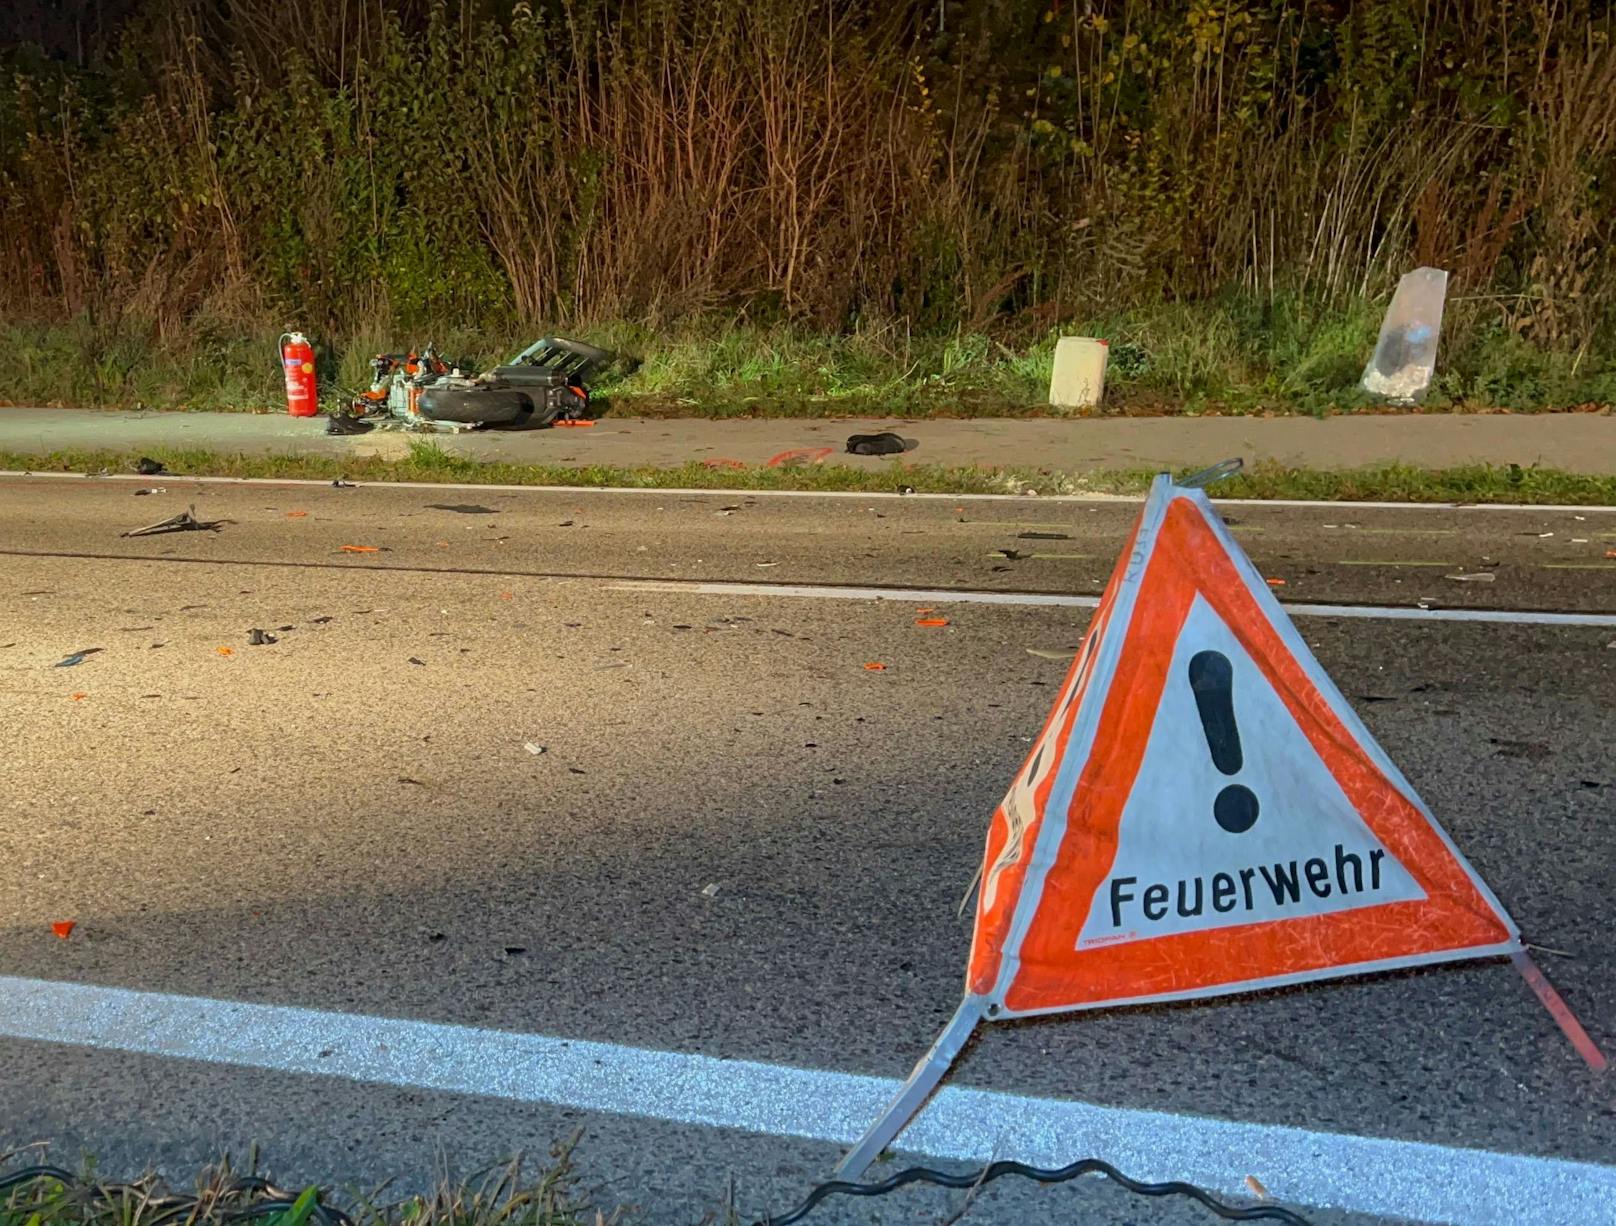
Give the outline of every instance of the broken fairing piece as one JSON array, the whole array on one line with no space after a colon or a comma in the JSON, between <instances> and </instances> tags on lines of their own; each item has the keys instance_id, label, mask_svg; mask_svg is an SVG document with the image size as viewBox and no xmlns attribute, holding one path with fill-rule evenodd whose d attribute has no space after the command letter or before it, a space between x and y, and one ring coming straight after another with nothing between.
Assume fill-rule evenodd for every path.
<instances>
[{"instance_id":1,"label":"broken fairing piece","mask_svg":"<svg viewBox=\"0 0 1616 1226\"><path fill-rule=\"evenodd\" d=\"M123 533L122 537L127 538L183 531L218 531L227 520L201 521L194 516L194 503L187 511L150 525Z\"/></svg>"},{"instance_id":2,"label":"broken fairing piece","mask_svg":"<svg viewBox=\"0 0 1616 1226\"><path fill-rule=\"evenodd\" d=\"M1382 325L1376 349L1362 376L1361 385L1366 392L1400 404L1413 404L1428 388L1433 376L1444 306L1447 272L1423 266L1405 275L1400 281Z\"/></svg>"}]
</instances>

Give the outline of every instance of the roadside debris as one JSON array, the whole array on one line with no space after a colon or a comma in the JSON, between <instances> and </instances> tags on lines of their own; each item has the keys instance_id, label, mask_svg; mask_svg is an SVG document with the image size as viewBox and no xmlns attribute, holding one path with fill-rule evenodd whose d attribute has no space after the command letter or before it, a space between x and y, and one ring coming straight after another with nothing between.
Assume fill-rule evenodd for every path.
<instances>
[{"instance_id":1,"label":"roadside debris","mask_svg":"<svg viewBox=\"0 0 1616 1226\"><path fill-rule=\"evenodd\" d=\"M459 514L474 515L493 515L497 513L495 509L477 504L426 504L428 509L435 509Z\"/></svg>"},{"instance_id":2,"label":"roadside debris","mask_svg":"<svg viewBox=\"0 0 1616 1226\"><path fill-rule=\"evenodd\" d=\"M162 462L143 456L136 462L136 469L139 474L148 476L164 474L166 470Z\"/></svg>"},{"instance_id":3,"label":"roadside debris","mask_svg":"<svg viewBox=\"0 0 1616 1226\"><path fill-rule=\"evenodd\" d=\"M996 555L1012 561L1019 560L1023 560L1027 555L1018 550L1007 548L1002 548L994 551Z\"/></svg>"},{"instance_id":4,"label":"roadside debris","mask_svg":"<svg viewBox=\"0 0 1616 1226\"><path fill-rule=\"evenodd\" d=\"M766 461L765 466L771 468L818 464L835 451L833 447L821 447L819 448L795 448L780 452Z\"/></svg>"},{"instance_id":5,"label":"roadside debris","mask_svg":"<svg viewBox=\"0 0 1616 1226\"><path fill-rule=\"evenodd\" d=\"M76 692L69 695L71 701L77 702L82 701L88 697L87 692Z\"/></svg>"},{"instance_id":6,"label":"roadside debris","mask_svg":"<svg viewBox=\"0 0 1616 1226\"><path fill-rule=\"evenodd\" d=\"M1287 581L1283 578L1271 577L1266 579L1267 585L1271 587L1280 587L1285 586Z\"/></svg>"},{"instance_id":7,"label":"roadside debris","mask_svg":"<svg viewBox=\"0 0 1616 1226\"><path fill-rule=\"evenodd\" d=\"M425 667L426 666L425 662L417 657L412 656L408 658L408 663L412 665Z\"/></svg>"},{"instance_id":8,"label":"roadside debris","mask_svg":"<svg viewBox=\"0 0 1616 1226\"><path fill-rule=\"evenodd\" d=\"M182 531L210 531L217 532L228 520L201 521L196 518L193 503L186 511L156 523L122 533L121 537L128 538Z\"/></svg>"},{"instance_id":9,"label":"roadside debris","mask_svg":"<svg viewBox=\"0 0 1616 1226\"><path fill-rule=\"evenodd\" d=\"M1031 655L1040 658L1059 661L1070 661L1077 653L1077 647L1065 650L1056 650L1030 647L1025 650Z\"/></svg>"},{"instance_id":10,"label":"roadside debris","mask_svg":"<svg viewBox=\"0 0 1616 1226\"><path fill-rule=\"evenodd\" d=\"M710 899L715 897L719 894L721 887L716 883L709 883L699 892L705 897Z\"/></svg>"},{"instance_id":11,"label":"roadside debris","mask_svg":"<svg viewBox=\"0 0 1616 1226\"><path fill-rule=\"evenodd\" d=\"M86 649L81 649L70 654L51 667L58 668L64 668L73 667L81 663L89 656L104 651L100 646Z\"/></svg>"},{"instance_id":12,"label":"roadside debris","mask_svg":"<svg viewBox=\"0 0 1616 1226\"><path fill-rule=\"evenodd\" d=\"M215 649L217 654L223 657L230 657L234 655L234 649L227 646L219 646Z\"/></svg>"},{"instance_id":13,"label":"roadside debris","mask_svg":"<svg viewBox=\"0 0 1616 1226\"><path fill-rule=\"evenodd\" d=\"M76 926L76 920L53 921L50 928L56 937L65 940L70 937Z\"/></svg>"},{"instance_id":14,"label":"roadside debris","mask_svg":"<svg viewBox=\"0 0 1616 1226\"><path fill-rule=\"evenodd\" d=\"M746 463L730 458L706 458L700 462L705 466L711 468L719 468L741 470L746 468Z\"/></svg>"},{"instance_id":15,"label":"roadside debris","mask_svg":"<svg viewBox=\"0 0 1616 1226\"><path fill-rule=\"evenodd\" d=\"M899 454L917 448L919 444L918 440L906 438L891 432L881 432L872 434L853 434L846 440L846 453L868 456Z\"/></svg>"},{"instance_id":16,"label":"roadside debris","mask_svg":"<svg viewBox=\"0 0 1616 1226\"><path fill-rule=\"evenodd\" d=\"M1057 532L1037 531L1025 531L1017 534L1017 539L1030 540L1068 540L1072 539L1069 534Z\"/></svg>"},{"instance_id":17,"label":"roadside debris","mask_svg":"<svg viewBox=\"0 0 1616 1226\"><path fill-rule=\"evenodd\" d=\"M356 484L340 478L332 480L331 485L334 488L357 488Z\"/></svg>"},{"instance_id":18,"label":"roadside debris","mask_svg":"<svg viewBox=\"0 0 1616 1226\"><path fill-rule=\"evenodd\" d=\"M355 554L364 554L380 552L381 547L363 545L343 544L340 548L341 552Z\"/></svg>"},{"instance_id":19,"label":"roadside debris","mask_svg":"<svg viewBox=\"0 0 1616 1226\"><path fill-rule=\"evenodd\" d=\"M143 487L134 491L134 496L147 496L167 493L166 487Z\"/></svg>"},{"instance_id":20,"label":"roadside debris","mask_svg":"<svg viewBox=\"0 0 1616 1226\"><path fill-rule=\"evenodd\" d=\"M880 662L867 662L864 666L865 670L875 672L887 670L887 665Z\"/></svg>"},{"instance_id":21,"label":"roadside debris","mask_svg":"<svg viewBox=\"0 0 1616 1226\"><path fill-rule=\"evenodd\" d=\"M529 753L535 756L539 756L547 753L547 747L530 741L524 743L524 749Z\"/></svg>"},{"instance_id":22,"label":"roadside debris","mask_svg":"<svg viewBox=\"0 0 1616 1226\"><path fill-rule=\"evenodd\" d=\"M1465 582L1481 582L1490 583L1496 580L1496 572L1470 572L1464 573L1447 574L1445 578L1452 581Z\"/></svg>"},{"instance_id":23,"label":"roadside debris","mask_svg":"<svg viewBox=\"0 0 1616 1226\"><path fill-rule=\"evenodd\" d=\"M947 627L950 623L948 619L940 617L923 617L916 620L915 625L919 627Z\"/></svg>"},{"instance_id":24,"label":"roadside debris","mask_svg":"<svg viewBox=\"0 0 1616 1226\"><path fill-rule=\"evenodd\" d=\"M249 645L274 645L278 640L277 636L270 634L259 628L251 628L248 633L248 639Z\"/></svg>"},{"instance_id":25,"label":"roadside debris","mask_svg":"<svg viewBox=\"0 0 1616 1226\"><path fill-rule=\"evenodd\" d=\"M375 427L373 422L364 420L351 411L349 412L333 412L329 417L325 433L332 436L349 436L366 434L372 431Z\"/></svg>"}]
</instances>

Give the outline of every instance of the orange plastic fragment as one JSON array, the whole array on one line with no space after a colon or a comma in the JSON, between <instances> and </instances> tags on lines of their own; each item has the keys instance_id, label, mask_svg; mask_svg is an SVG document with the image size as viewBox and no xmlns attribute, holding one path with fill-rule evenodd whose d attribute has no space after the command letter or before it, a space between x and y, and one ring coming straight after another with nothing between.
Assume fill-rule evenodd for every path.
<instances>
[{"instance_id":1,"label":"orange plastic fragment","mask_svg":"<svg viewBox=\"0 0 1616 1226\"><path fill-rule=\"evenodd\" d=\"M87 693L81 692L77 692L70 695L70 699L73 701L81 701L88 697Z\"/></svg>"},{"instance_id":2,"label":"orange plastic fragment","mask_svg":"<svg viewBox=\"0 0 1616 1226\"><path fill-rule=\"evenodd\" d=\"M1281 587L1286 585L1286 580L1282 578L1268 578L1266 581L1270 587Z\"/></svg>"},{"instance_id":3,"label":"orange plastic fragment","mask_svg":"<svg viewBox=\"0 0 1616 1226\"><path fill-rule=\"evenodd\" d=\"M1244 1181L1246 1186L1251 1193L1261 1199L1269 1199L1271 1195L1265 1185L1255 1175L1247 1175Z\"/></svg>"},{"instance_id":4,"label":"orange plastic fragment","mask_svg":"<svg viewBox=\"0 0 1616 1226\"><path fill-rule=\"evenodd\" d=\"M795 448L780 452L766 461L765 467L778 467L795 464L818 464L835 450L829 446L820 448Z\"/></svg>"},{"instance_id":5,"label":"orange plastic fragment","mask_svg":"<svg viewBox=\"0 0 1616 1226\"><path fill-rule=\"evenodd\" d=\"M233 656L234 652L233 648L226 646L217 646L216 653L223 657L228 657Z\"/></svg>"},{"instance_id":6,"label":"orange plastic fragment","mask_svg":"<svg viewBox=\"0 0 1616 1226\"><path fill-rule=\"evenodd\" d=\"M1604 556L1608 559L1616 558L1616 549L1607 549Z\"/></svg>"},{"instance_id":7,"label":"orange plastic fragment","mask_svg":"<svg viewBox=\"0 0 1616 1226\"><path fill-rule=\"evenodd\" d=\"M918 608L915 612L919 615L927 615L935 612L935 607L925 607L923 608Z\"/></svg>"},{"instance_id":8,"label":"orange plastic fragment","mask_svg":"<svg viewBox=\"0 0 1616 1226\"><path fill-rule=\"evenodd\" d=\"M370 553L379 552L379 547L358 545L345 544L341 546L341 552L352 553Z\"/></svg>"},{"instance_id":9,"label":"orange plastic fragment","mask_svg":"<svg viewBox=\"0 0 1616 1226\"><path fill-rule=\"evenodd\" d=\"M504 600L513 600L513 593L508 591L500 592L500 598Z\"/></svg>"},{"instance_id":10,"label":"orange plastic fragment","mask_svg":"<svg viewBox=\"0 0 1616 1226\"><path fill-rule=\"evenodd\" d=\"M884 663L876 662L867 662L863 667L869 671L884 671L888 668Z\"/></svg>"},{"instance_id":11,"label":"orange plastic fragment","mask_svg":"<svg viewBox=\"0 0 1616 1226\"><path fill-rule=\"evenodd\" d=\"M557 420L551 424L556 427L577 428L582 428L593 427L596 423L592 420Z\"/></svg>"},{"instance_id":12,"label":"orange plastic fragment","mask_svg":"<svg viewBox=\"0 0 1616 1226\"><path fill-rule=\"evenodd\" d=\"M950 624L948 619L939 617L917 618L916 625L922 627L944 627Z\"/></svg>"},{"instance_id":13,"label":"orange plastic fragment","mask_svg":"<svg viewBox=\"0 0 1616 1226\"><path fill-rule=\"evenodd\" d=\"M288 511L285 516L290 519L296 519L306 517L308 513L305 510Z\"/></svg>"},{"instance_id":14,"label":"orange plastic fragment","mask_svg":"<svg viewBox=\"0 0 1616 1226\"><path fill-rule=\"evenodd\" d=\"M76 926L76 920L53 921L50 928L59 939L68 939Z\"/></svg>"}]
</instances>

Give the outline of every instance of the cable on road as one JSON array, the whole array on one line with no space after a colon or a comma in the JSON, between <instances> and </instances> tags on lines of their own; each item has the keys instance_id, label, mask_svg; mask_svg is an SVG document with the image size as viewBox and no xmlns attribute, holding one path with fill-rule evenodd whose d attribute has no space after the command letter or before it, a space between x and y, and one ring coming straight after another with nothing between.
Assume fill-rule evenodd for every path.
<instances>
[{"instance_id":1,"label":"cable on road","mask_svg":"<svg viewBox=\"0 0 1616 1226\"><path fill-rule=\"evenodd\" d=\"M785 1215L762 1219L756 1226L791 1226L804 1220L821 1201L835 1194L869 1198L886 1194L913 1183L922 1182L952 1189L975 1189L1005 1175L1017 1175L1045 1184L1062 1183L1087 1174L1101 1174L1135 1195L1150 1197L1181 1196L1195 1200L1220 1218L1233 1221L1276 1221L1292 1226L1311 1226L1306 1219L1283 1207L1261 1205L1245 1207L1226 1204L1196 1186L1180 1181L1151 1183L1134 1180L1105 1161L1086 1157L1058 1169L1037 1168L1013 1161L996 1161L976 1171L954 1174L921 1167L906 1168L881 1182L870 1184L831 1180L814 1187L799 1206Z\"/></svg>"},{"instance_id":2,"label":"cable on road","mask_svg":"<svg viewBox=\"0 0 1616 1226\"><path fill-rule=\"evenodd\" d=\"M161 1226L182 1221L244 1222L282 1214L292 1214L287 1220L329 1226L354 1226L353 1220L340 1210L321 1204L317 1195L300 1204L307 1193L292 1193L258 1177L242 1177L208 1188L205 1195L154 1195L150 1185L85 1181L66 1169L48 1165L33 1165L0 1177L0 1195L33 1183L57 1184L86 1196L89 1201L103 1207L138 1204L141 1208L138 1218L141 1226ZM225 1203L236 1200L245 1202L238 1207L226 1208Z\"/></svg>"}]
</instances>

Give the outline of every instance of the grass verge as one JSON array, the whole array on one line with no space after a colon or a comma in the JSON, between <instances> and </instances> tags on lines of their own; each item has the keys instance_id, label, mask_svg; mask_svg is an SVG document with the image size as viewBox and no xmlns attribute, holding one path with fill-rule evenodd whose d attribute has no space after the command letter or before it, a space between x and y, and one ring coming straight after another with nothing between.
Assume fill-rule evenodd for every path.
<instances>
[{"instance_id":1,"label":"grass verge","mask_svg":"<svg viewBox=\"0 0 1616 1226\"><path fill-rule=\"evenodd\" d=\"M520 1157L461 1183L440 1182L429 1194L384 1201L379 1193L350 1195L335 1212L330 1194L309 1185L283 1190L267 1183L250 1165L246 1172L234 1170L228 1157L201 1172L190 1190L175 1190L153 1175L128 1183L109 1182L88 1165L81 1173L40 1166L0 1168L0 1226L229 1226L254 1218L270 1226L614 1226L622 1220L620 1213L607 1214L581 1200L566 1146L554 1150L551 1163L536 1170L526 1169Z\"/></svg>"},{"instance_id":2,"label":"grass verge","mask_svg":"<svg viewBox=\"0 0 1616 1226\"><path fill-rule=\"evenodd\" d=\"M1155 474L1147 469L1064 472L1046 469L958 467L893 463L877 468L830 465L730 468L693 463L656 469L603 466L522 465L479 461L449 452L433 442L411 441L408 458L225 454L201 450L151 449L144 453L178 476L394 482L401 481L514 485L824 492L904 492L953 494L1130 495L1143 493ZM1590 476L1534 467L1481 465L1432 470L1398 464L1346 471L1316 470L1263 463L1216 484L1211 491L1218 498L1522 504L1616 505L1616 476ZM105 474L134 471L135 454L110 451L78 451L34 454L0 450L0 470Z\"/></svg>"},{"instance_id":3,"label":"grass verge","mask_svg":"<svg viewBox=\"0 0 1616 1226\"><path fill-rule=\"evenodd\" d=\"M1104 413L1156 415L1387 411L1356 386L1377 335L1384 303L1364 300L1333 308L1297 297L1228 294L1209 301L1136 307L1072 320L1059 329L1002 338L972 331L922 335L895 321L870 321L842 333L696 317L667 327L607 320L566 330L622 356L596 383L595 392L618 413L668 417L817 417L866 414L919 418L1044 415L1057 334L1103 337L1111 344ZM202 323L162 339L136 326L73 321L0 323L0 402L26 405L256 411L284 409L274 328ZM1445 325L1439 374L1424 408L1443 410L1544 410L1616 403L1616 361L1537 347L1492 321L1457 308ZM369 383L371 355L436 341L440 351L476 370L515 354L538 334L504 322L413 330L365 326L346 336L315 337L319 383L329 408Z\"/></svg>"}]
</instances>

